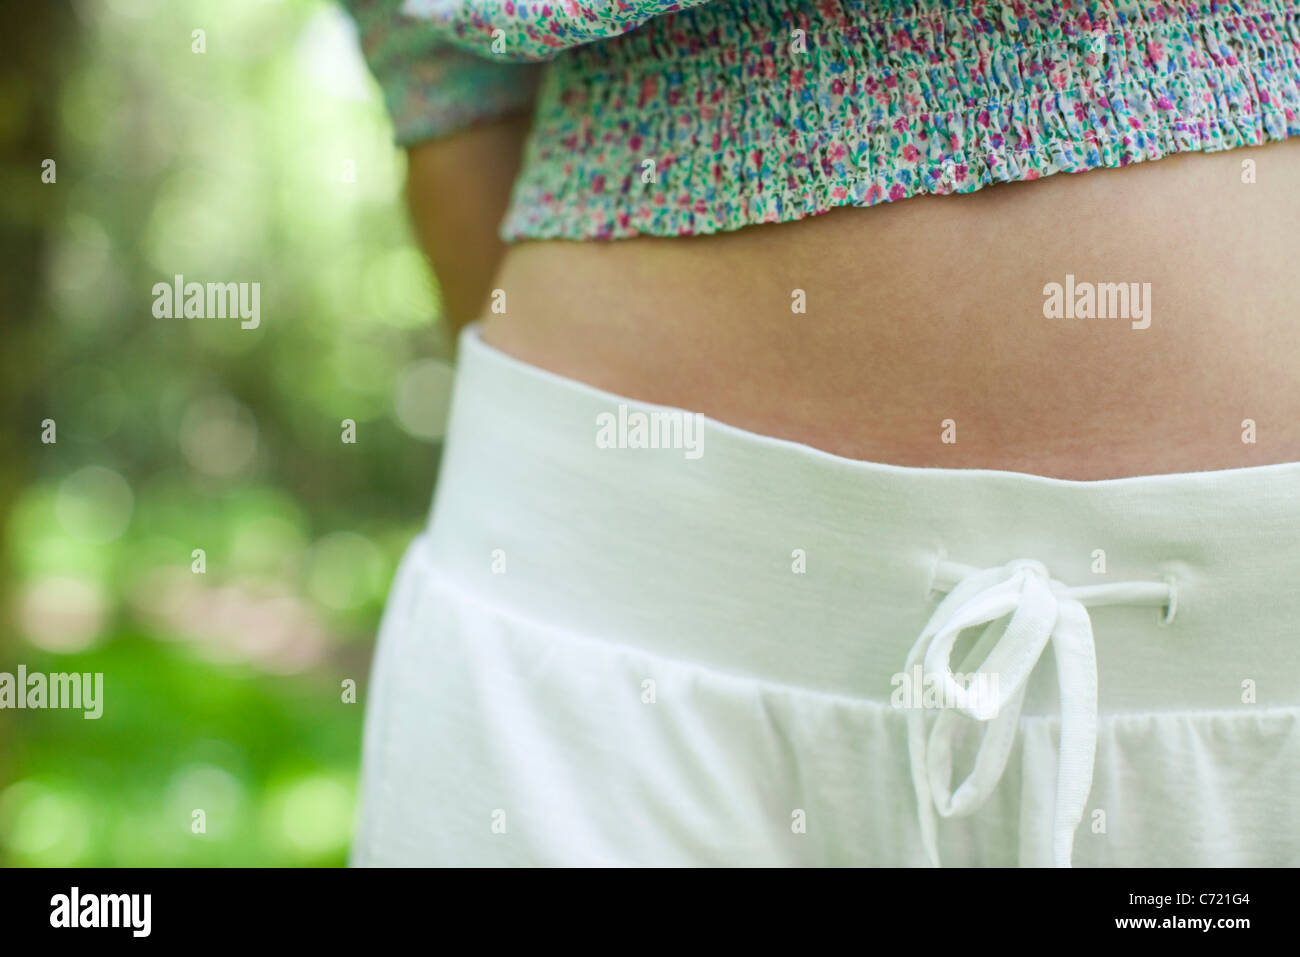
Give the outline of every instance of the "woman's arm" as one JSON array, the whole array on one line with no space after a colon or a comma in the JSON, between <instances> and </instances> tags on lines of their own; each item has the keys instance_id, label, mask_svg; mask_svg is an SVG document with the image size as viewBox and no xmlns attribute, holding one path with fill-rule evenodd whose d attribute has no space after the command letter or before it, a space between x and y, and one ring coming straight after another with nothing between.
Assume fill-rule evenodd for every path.
<instances>
[{"instance_id":1,"label":"woman's arm","mask_svg":"<svg viewBox=\"0 0 1300 957\"><path fill-rule=\"evenodd\" d=\"M453 338L466 324L481 315L490 292L490 284L506 246L498 237L498 228L507 206L511 186L519 167L523 141L529 126L528 113L516 113L468 127L445 137L413 145L408 150L409 164L407 198L417 238L434 271L441 292L442 317Z\"/></svg>"},{"instance_id":2,"label":"woman's arm","mask_svg":"<svg viewBox=\"0 0 1300 957\"><path fill-rule=\"evenodd\" d=\"M453 334L479 314L504 247L496 235L517 170L540 65L492 62L448 45L451 39L443 26L404 15L403 0L342 0L357 26L364 56L379 85L393 124L395 142L408 150L408 199L417 238L431 263L441 289L444 321Z\"/></svg>"}]
</instances>

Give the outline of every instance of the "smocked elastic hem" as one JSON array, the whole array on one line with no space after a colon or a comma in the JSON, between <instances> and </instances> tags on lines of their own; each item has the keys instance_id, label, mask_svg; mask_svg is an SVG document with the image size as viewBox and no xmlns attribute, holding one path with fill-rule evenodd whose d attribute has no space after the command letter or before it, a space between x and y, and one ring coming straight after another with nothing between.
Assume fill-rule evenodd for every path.
<instances>
[{"instance_id":1,"label":"smocked elastic hem","mask_svg":"<svg viewBox=\"0 0 1300 957\"><path fill-rule=\"evenodd\" d=\"M870 206L926 194L970 193L989 185L1154 160L1184 152L1212 152L1279 141L1300 132L1300 26L1293 0L1169 3L1158 0L1097 0L1071 5L1045 0L1021 4L910 4L886 16L874 0L722 0L694 10L653 21L628 36L569 51L553 63L541 87L528 154L500 233L505 239L544 238L588 239L717 233L759 223L790 221L846 206ZM803 46L794 51L787 39L801 29Z\"/></svg>"}]
</instances>

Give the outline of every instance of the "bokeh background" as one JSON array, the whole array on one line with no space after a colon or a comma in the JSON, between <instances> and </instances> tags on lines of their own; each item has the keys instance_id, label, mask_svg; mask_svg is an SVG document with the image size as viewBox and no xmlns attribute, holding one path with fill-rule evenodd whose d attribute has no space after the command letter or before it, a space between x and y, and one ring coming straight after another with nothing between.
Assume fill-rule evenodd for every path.
<instances>
[{"instance_id":1,"label":"bokeh background","mask_svg":"<svg viewBox=\"0 0 1300 957\"><path fill-rule=\"evenodd\" d=\"M94 722L75 711L0 710L0 863L11 865L340 865L346 862L354 815L366 678L375 629L397 559L428 513L451 379L434 284L409 232L400 200L404 166L345 12L324 0L42 0L9 13L0 36L0 208L3 212L0 481L3 560L0 671L104 673L104 715ZM237 319L155 319L152 288L179 273L191 281L261 283L261 327L244 330ZM356 444L342 442L344 419L356 421ZM46 419L55 421L56 442L40 440ZM46 159L55 160L55 183L41 182ZM196 808L206 814L205 834L191 829ZM205 550L206 571L194 571L194 549Z\"/></svg>"}]
</instances>

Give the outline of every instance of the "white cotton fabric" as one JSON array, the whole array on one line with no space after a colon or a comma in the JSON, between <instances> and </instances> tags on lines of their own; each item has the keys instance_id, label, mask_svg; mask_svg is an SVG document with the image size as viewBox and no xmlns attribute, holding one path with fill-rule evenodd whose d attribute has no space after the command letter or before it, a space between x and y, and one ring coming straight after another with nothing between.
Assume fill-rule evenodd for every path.
<instances>
[{"instance_id":1,"label":"white cotton fabric","mask_svg":"<svg viewBox=\"0 0 1300 957\"><path fill-rule=\"evenodd\" d=\"M402 560L385 614L368 692L361 817L352 860L357 865L530 865L1207 866L1300 865L1300 464L1078 483L1009 472L905 468L853 461L702 419L698 458L681 448L603 447L596 439L601 416L671 411L611 395L522 364L484 345L473 327L463 336L452 415L431 522ZM913 666L940 683L950 671L998 677L994 698L953 697L946 708L906 708L901 689Z\"/></svg>"}]
</instances>

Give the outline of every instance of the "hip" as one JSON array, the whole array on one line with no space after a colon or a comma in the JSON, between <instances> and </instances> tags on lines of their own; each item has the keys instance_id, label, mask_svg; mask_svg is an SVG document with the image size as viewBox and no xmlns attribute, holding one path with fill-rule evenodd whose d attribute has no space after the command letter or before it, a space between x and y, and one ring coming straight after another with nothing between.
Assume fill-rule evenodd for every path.
<instances>
[{"instance_id":1,"label":"hip","mask_svg":"<svg viewBox=\"0 0 1300 957\"><path fill-rule=\"evenodd\" d=\"M1081 483L1007 472L907 468L854 461L595 389L515 361L483 344L474 328L464 334L452 416L430 528L408 550L388 604L369 694L359 863L976 864L1287 864L1300 853L1290 820L1297 762L1300 672L1294 632L1300 599L1292 585L1300 563L1300 464ZM973 679L948 702L954 670ZM967 783L951 791L953 771L974 765ZM962 698L987 693L995 714Z\"/></svg>"}]
</instances>

